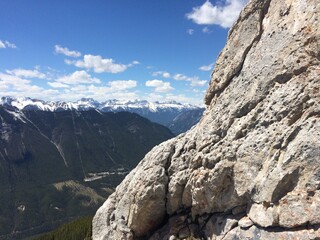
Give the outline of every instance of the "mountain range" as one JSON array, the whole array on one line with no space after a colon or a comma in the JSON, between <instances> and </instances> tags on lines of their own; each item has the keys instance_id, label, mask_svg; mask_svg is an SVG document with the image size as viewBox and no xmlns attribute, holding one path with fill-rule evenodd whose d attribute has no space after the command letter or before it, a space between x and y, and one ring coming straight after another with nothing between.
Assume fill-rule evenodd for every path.
<instances>
[{"instance_id":1,"label":"mountain range","mask_svg":"<svg viewBox=\"0 0 320 240\"><path fill-rule=\"evenodd\" d=\"M111 100L100 102L87 98L74 102L67 102L61 101L53 102L23 97L2 97L0 101L0 182L1 193L0 200L0 240L13 238L18 239L52 229L53 227L77 217L93 214L114 189L152 147L189 129L199 120L204 109L198 106L174 102L151 102L143 100L127 101Z\"/></svg>"},{"instance_id":2,"label":"mountain range","mask_svg":"<svg viewBox=\"0 0 320 240\"><path fill-rule=\"evenodd\" d=\"M136 113L152 121L169 127L174 124L176 126L171 129L175 134L179 134L191 128L200 117L201 113L195 122L193 119L189 124L188 117L184 118L183 126L180 130L179 125L175 119L179 115L192 111L199 111L203 112L204 108L196 105L179 103L175 101L159 102L152 102L145 100L136 100L132 101L130 100L124 101L112 99L101 102L95 100L91 98L83 98L75 102L57 101L46 101L24 97L2 97L0 101L0 105L8 107L12 107L21 110L39 110L43 111L56 112L70 110L82 111L95 110L101 112L127 112Z\"/></svg>"},{"instance_id":3,"label":"mountain range","mask_svg":"<svg viewBox=\"0 0 320 240\"><path fill-rule=\"evenodd\" d=\"M124 112L104 112L94 109L83 111L65 109L64 111L41 111L35 108L31 109L30 103L20 110L15 105L19 102L7 98L0 107L0 187L1 191L0 200L0 239L16 239L50 229L57 224L75 217L92 214L124 177L152 147L174 136L169 129L161 125L150 121L134 113ZM41 103L34 101L35 105Z\"/></svg>"}]
</instances>

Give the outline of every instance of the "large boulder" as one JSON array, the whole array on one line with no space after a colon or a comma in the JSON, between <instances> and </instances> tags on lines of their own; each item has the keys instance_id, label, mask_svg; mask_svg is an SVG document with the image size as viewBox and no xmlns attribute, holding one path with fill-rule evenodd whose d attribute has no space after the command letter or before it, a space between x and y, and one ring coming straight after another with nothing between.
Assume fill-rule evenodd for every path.
<instances>
[{"instance_id":1,"label":"large boulder","mask_svg":"<svg viewBox=\"0 0 320 240\"><path fill-rule=\"evenodd\" d=\"M97 212L93 222L93 239L183 239L188 237L212 239L314 239L320 236L320 70L320 0L251 0L241 13L239 18L229 33L226 46L219 55L205 99L208 106L200 122L191 130L154 148L126 178L113 194Z\"/></svg>"}]
</instances>

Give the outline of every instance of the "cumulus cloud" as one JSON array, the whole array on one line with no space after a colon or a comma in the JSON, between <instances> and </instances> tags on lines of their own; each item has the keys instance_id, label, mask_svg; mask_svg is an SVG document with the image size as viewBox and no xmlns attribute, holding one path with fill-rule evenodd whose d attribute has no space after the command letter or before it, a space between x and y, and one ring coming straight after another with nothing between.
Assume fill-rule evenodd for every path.
<instances>
[{"instance_id":1,"label":"cumulus cloud","mask_svg":"<svg viewBox=\"0 0 320 240\"><path fill-rule=\"evenodd\" d=\"M45 74L41 72L37 69L32 70L17 68L18 69L8 70L6 72L12 75L14 75L23 78L32 78L45 79L47 78L46 74Z\"/></svg>"},{"instance_id":2,"label":"cumulus cloud","mask_svg":"<svg viewBox=\"0 0 320 240\"><path fill-rule=\"evenodd\" d=\"M133 61L133 62L126 65L125 64L121 64L115 63L113 59L105 59L98 55L93 55L87 54L86 56L85 54L83 60L73 61L69 60L65 60L65 63L70 65L71 64L76 66L76 67L88 69L93 69L94 72L99 73L107 72L108 73L119 73L124 71L129 67L131 67L140 63L137 61Z\"/></svg>"},{"instance_id":3,"label":"cumulus cloud","mask_svg":"<svg viewBox=\"0 0 320 240\"><path fill-rule=\"evenodd\" d=\"M44 89L37 86L32 86L27 89L24 90L26 91L9 90L1 91L1 88L0 91L0 95L3 96L23 97L27 97L26 96L33 98L40 99L44 99L44 95L48 101L49 99L56 101L59 93L59 91L51 89Z\"/></svg>"},{"instance_id":4,"label":"cumulus cloud","mask_svg":"<svg viewBox=\"0 0 320 240\"><path fill-rule=\"evenodd\" d=\"M0 71L0 85L3 86L10 86L16 88L16 89L21 88L28 87L31 81L29 80L23 79L17 76L9 74L1 73Z\"/></svg>"},{"instance_id":5,"label":"cumulus cloud","mask_svg":"<svg viewBox=\"0 0 320 240\"><path fill-rule=\"evenodd\" d=\"M4 41L0 40L0 48L13 48L13 49L17 48L16 45L8 41Z\"/></svg>"},{"instance_id":6,"label":"cumulus cloud","mask_svg":"<svg viewBox=\"0 0 320 240\"><path fill-rule=\"evenodd\" d=\"M174 89L170 84L169 82L165 82L161 80L153 79L155 80L150 80L146 81L145 85L148 87L153 87L155 88L155 92L159 92L163 93L164 92L168 92L172 90L174 90Z\"/></svg>"},{"instance_id":7,"label":"cumulus cloud","mask_svg":"<svg viewBox=\"0 0 320 240\"><path fill-rule=\"evenodd\" d=\"M34 98L57 101L57 100L74 101L84 97L88 97L93 98L99 101L104 101L106 98L111 99L128 100L129 99L133 100L139 98L138 92L131 90L138 85L136 80L116 80L105 83L107 84L102 84L100 80L91 76L86 71L76 71L76 72L60 77L56 81L46 82L51 88L47 89L33 84L32 80L23 78L12 74L0 72L0 96L8 95L18 97L28 96Z\"/></svg>"},{"instance_id":8,"label":"cumulus cloud","mask_svg":"<svg viewBox=\"0 0 320 240\"><path fill-rule=\"evenodd\" d=\"M204 65L200 67L199 66L199 70L206 71L211 71L213 69L214 63L208 65Z\"/></svg>"},{"instance_id":9,"label":"cumulus cloud","mask_svg":"<svg viewBox=\"0 0 320 240\"><path fill-rule=\"evenodd\" d=\"M98 83L102 82L98 79L90 76L86 71L82 70L80 71L75 71L74 73L67 75L61 77L56 80L56 82L64 84L68 84L72 85L77 84L87 84L94 83ZM58 86L57 84L56 86Z\"/></svg>"},{"instance_id":10,"label":"cumulus cloud","mask_svg":"<svg viewBox=\"0 0 320 240\"><path fill-rule=\"evenodd\" d=\"M13 75L5 73L0 72L0 95L5 96L3 95L10 96L22 96L30 96L36 98L42 98L45 96L49 98L51 95L52 97L57 96L58 92L58 91L51 89L45 89L39 86L35 85L33 85L31 80L24 79L20 77Z\"/></svg>"},{"instance_id":11,"label":"cumulus cloud","mask_svg":"<svg viewBox=\"0 0 320 240\"><path fill-rule=\"evenodd\" d=\"M111 81L107 83L108 87L109 85L111 89L116 90L122 90L129 89L133 88L137 86L137 81L133 80L114 80L116 81Z\"/></svg>"},{"instance_id":12,"label":"cumulus cloud","mask_svg":"<svg viewBox=\"0 0 320 240\"><path fill-rule=\"evenodd\" d=\"M55 45L55 53L64 55L70 57L80 57L81 55L82 54L78 51L72 51L67 48L62 47L59 45Z\"/></svg>"},{"instance_id":13,"label":"cumulus cloud","mask_svg":"<svg viewBox=\"0 0 320 240\"><path fill-rule=\"evenodd\" d=\"M197 24L204 25L210 25L214 24L219 25L224 28L230 28L239 15L240 12L247 1L248 0L226 0L224 5L214 5L208 0L202 5L194 8L191 13L186 14L187 18L191 20Z\"/></svg>"}]
</instances>

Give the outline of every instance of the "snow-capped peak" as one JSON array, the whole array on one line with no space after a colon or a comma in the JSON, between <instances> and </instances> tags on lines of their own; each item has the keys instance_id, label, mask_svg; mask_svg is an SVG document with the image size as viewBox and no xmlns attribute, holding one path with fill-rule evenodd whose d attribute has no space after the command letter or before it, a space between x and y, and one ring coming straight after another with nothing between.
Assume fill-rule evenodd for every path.
<instances>
[{"instance_id":1,"label":"snow-capped peak","mask_svg":"<svg viewBox=\"0 0 320 240\"><path fill-rule=\"evenodd\" d=\"M189 110L199 108L199 106L189 104L185 104L179 103L175 101L159 102L152 102L145 100L128 100L126 101L113 99L104 101L105 102L99 102L91 98L83 98L75 102L54 101L45 101L37 99L33 99L28 97L13 97L7 96L5 97L1 97L0 105L5 106L9 106L14 107L20 110L37 110L48 111L55 112L53 111L74 110L83 111L95 109L104 112L130 111L130 109L144 109L152 112L156 112L162 110L168 110L172 109L179 110Z\"/></svg>"}]
</instances>

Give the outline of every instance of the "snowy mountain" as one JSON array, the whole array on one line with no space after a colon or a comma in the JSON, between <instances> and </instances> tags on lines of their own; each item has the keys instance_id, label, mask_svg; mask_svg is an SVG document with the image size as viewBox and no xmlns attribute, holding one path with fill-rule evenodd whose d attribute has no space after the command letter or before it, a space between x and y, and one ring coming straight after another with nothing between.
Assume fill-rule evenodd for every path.
<instances>
[{"instance_id":1,"label":"snowy mountain","mask_svg":"<svg viewBox=\"0 0 320 240\"><path fill-rule=\"evenodd\" d=\"M179 103L175 101L159 102L152 102L145 100L123 101L114 99L103 102L99 102L91 98L83 98L75 102L54 101L45 101L37 99L33 99L28 97L1 97L0 105L12 106L17 108L20 110L28 110L32 109L35 110L50 111L52 112L62 110L75 110L82 111L95 109L105 111L103 112L126 111L133 109L145 109L152 112L156 112L164 109L179 110L189 109L188 110L199 108L197 106L189 104L185 104Z\"/></svg>"},{"instance_id":2,"label":"snowy mountain","mask_svg":"<svg viewBox=\"0 0 320 240\"><path fill-rule=\"evenodd\" d=\"M95 109L99 109L99 108L101 104L98 102L92 99L82 99L76 102L72 102L56 101L57 102L49 101L45 101L37 99L34 99L26 97L16 97L18 98L10 97L2 97L0 103L0 105L8 107L9 106L14 107L20 110L37 110L54 112L58 111L69 110L77 110L82 111Z\"/></svg>"},{"instance_id":3,"label":"snowy mountain","mask_svg":"<svg viewBox=\"0 0 320 240\"><path fill-rule=\"evenodd\" d=\"M21 110L37 110L55 112L69 110L85 111L90 110L95 110L103 112L123 112L123 111L135 113L147 118L152 121L165 125L169 124L181 113L200 108L199 106L179 103L175 101L159 102L152 102L144 100L124 101L114 99L100 102L90 98L83 98L75 102L54 101L46 101L24 97L2 97L0 101L0 105L8 107L12 107Z\"/></svg>"}]
</instances>

